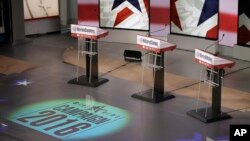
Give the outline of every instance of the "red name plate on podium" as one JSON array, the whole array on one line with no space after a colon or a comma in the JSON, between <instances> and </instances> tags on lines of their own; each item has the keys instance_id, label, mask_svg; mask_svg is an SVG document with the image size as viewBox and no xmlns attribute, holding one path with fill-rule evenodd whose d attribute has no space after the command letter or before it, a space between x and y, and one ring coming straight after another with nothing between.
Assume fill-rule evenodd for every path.
<instances>
[{"instance_id":1,"label":"red name plate on podium","mask_svg":"<svg viewBox=\"0 0 250 141\"><path fill-rule=\"evenodd\" d=\"M77 38L79 37L91 39L96 40L100 38L104 37L108 35L108 32L102 29L96 27L86 26L71 24L71 36L73 37L77 37Z\"/></svg>"},{"instance_id":2,"label":"red name plate on podium","mask_svg":"<svg viewBox=\"0 0 250 141\"><path fill-rule=\"evenodd\" d=\"M173 50L177 47L175 46L177 45L169 43L165 41L164 41L154 38L138 35L137 36L137 45L140 49L141 48L148 50L153 51L158 53Z\"/></svg>"},{"instance_id":3,"label":"red name plate on podium","mask_svg":"<svg viewBox=\"0 0 250 141\"><path fill-rule=\"evenodd\" d=\"M213 69L217 69L230 68L234 66L235 64L235 62L225 59L215 56L205 51L199 50L200 49L195 49L195 58L196 62L206 67Z\"/></svg>"}]
</instances>

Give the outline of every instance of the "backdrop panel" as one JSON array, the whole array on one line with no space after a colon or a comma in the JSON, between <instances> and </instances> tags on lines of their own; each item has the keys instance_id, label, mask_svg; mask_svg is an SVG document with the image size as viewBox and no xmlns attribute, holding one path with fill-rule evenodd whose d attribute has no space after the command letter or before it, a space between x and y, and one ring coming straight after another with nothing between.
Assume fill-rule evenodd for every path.
<instances>
[{"instance_id":1,"label":"backdrop panel","mask_svg":"<svg viewBox=\"0 0 250 141\"><path fill-rule=\"evenodd\" d=\"M150 26L149 25L149 13L150 15L149 8L149 0L99 0L99 9L100 15L99 13L100 18L99 23L102 28L124 29L137 30L149 30Z\"/></svg>"},{"instance_id":2,"label":"backdrop panel","mask_svg":"<svg viewBox=\"0 0 250 141\"><path fill-rule=\"evenodd\" d=\"M151 0L150 3L150 27L150 31L151 31L155 33L153 33L153 35L162 36L167 36L168 32L169 34L170 28L169 24L170 22L170 0ZM99 5L98 7L99 0L78 0L78 24L83 25L95 26L99 26ZM164 29L160 31L158 31L160 29ZM157 31L159 32L155 32L153 31Z\"/></svg>"},{"instance_id":3,"label":"backdrop panel","mask_svg":"<svg viewBox=\"0 0 250 141\"><path fill-rule=\"evenodd\" d=\"M221 38L223 34L225 35L223 39L224 40L221 40L219 44L224 45L231 47L233 47L237 42L237 27L238 23L237 19L238 15L238 0L220 0L219 5L219 38Z\"/></svg>"},{"instance_id":4,"label":"backdrop panel","mask_svg":"<svg viewBox=\"0 0 250 141\"><path fill-rule=\"evenodd\" d=\"M25 20L36 19L52 17L59 16L59 5L58 0L23 0L24 8L24 16Z\"/></svg>"},{"instance_id":5,"label":"backdrop panel","mask_svg":"<svg viewBox=\"0 0 250 141\"><path fill-rule=\"evenodd\" d=\"M241 45L245 46L250 47L250 11L249 7L250 5L250 1L248 0L239 0L239 15L238 20L239 18L238 35L238 44Z\"/></svg>"},{"instance_id":6,"label":"backdrop panel","mask_svg":"<svg viewBox=\"0 0 250 141\"><path fill-rule=\"evenodd\" d=\"M237 36L238 14L238 0L219 0L219 34L218 38L220 39L224 33L224 35L225 35L223 39L219 44L228 46L233 47L236 43L237 45ZM150 5L150 31L153 32L152 35L165 36L167 36L170 32L170 0L151 0ZM99 25L99 11L98 0L78 0L78 23L82 25L100 26ZM162 29L164 30L159 31L157 30ZM154 31L158 31L159 32L154 32ZM198 0L196 1L200 1L202 0ZM205 2L205 0L202 1ZM195 1L197 0L192 0Z\"/></svg>"},{"instance_id":7,"label":"backdrop panel","mask_svg":"<svg viewBox=\"0 0 250 141\"><path fill-rule=\"evenodd\" d=\"M179 34L186 35L201 37L212 39L217 39L218 35L218 18L219 0L171 0L171 33L175 33Z\"/></svg>"}]
</instances>

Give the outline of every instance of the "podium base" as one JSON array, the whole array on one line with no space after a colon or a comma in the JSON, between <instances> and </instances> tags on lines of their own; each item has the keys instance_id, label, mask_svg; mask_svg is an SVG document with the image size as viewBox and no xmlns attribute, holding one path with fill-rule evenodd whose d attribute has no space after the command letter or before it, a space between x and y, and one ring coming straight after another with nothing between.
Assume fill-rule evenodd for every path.
<instances>
[{"instance_id":1,"label":"podium base","mask_svg":"<svg viewBox=\"0 0 250 141\"><path fill-rule=\"evenodd\" d=\"M205 123L208 123L224 120L233 118L231 116L225 113L221 112L217 112L213 110L212 109L211 107L207 109L207 116L205 116L206 110L206 108L202 108L197 110L196 112L196 110L192 110L187 112L188 115L193 117Z\"/></svg>"},{"instance_id":2,"label":"podium base","mask_svg":"<svg viewBox=\"0 0 250 141\"><path fill-rule=\"evenodd\" d=\"M152 103L158 103L171 99L176 97L168 92L162 93L158 92L154 92L154 96L152 98L152 89L150 90L148 90L141 92L133 94L131 97L145 101Z\"/></svg>"},{"instance_id":3,"label":"podium base","mask_svg":"<svg viewBox=\"0 0 250 141\"><path fill-rule=\"evenodd\" d=\"M73 80L68 81L69 84L73 84L85 86L90 87L97 87L109 81L109 80L104 78L100 78L96 79L92 78L91 82L89 84L89 78L84 75L83 75L79 77L78 76L78 81L77 78L71 79Z\"/></svg>"}]
</instances>

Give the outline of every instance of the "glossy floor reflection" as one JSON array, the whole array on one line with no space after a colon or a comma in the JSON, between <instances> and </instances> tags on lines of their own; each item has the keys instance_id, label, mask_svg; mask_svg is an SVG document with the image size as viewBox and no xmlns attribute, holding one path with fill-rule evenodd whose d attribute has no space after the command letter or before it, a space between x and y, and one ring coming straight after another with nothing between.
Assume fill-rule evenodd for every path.
<instances>
[{"instance_id":1,"label":"glossy floor reflection","mask_svg":"<svg viewBox=\"0 0 250 141\"><path fill-rule=\"evenodd\" d=\"M92 88L75 85L67 84L68 81L75 77L76 67L62 62L62 54L66 48L77 45L77 41L66 35L54 34L56 35L49 35L33 38L31 42L11 48L0 47L0 54L5 55L40 65L39 67L21 74L13 74L8 76L0 75L0 122L5 122L8 126L6 130L0 132L0 141L52 141L63 140L38 130L34 130L10 120L10 116L19 109L25 106L47 101L52 101L70 99L84 100L90 98L95 101L121 109L128 112L130 116L129 122L123 127L118 130L99 136L85 138L81 140L96 141L157 141L182 141L186 140L205 141L207 137L214 139L229 139L229 126L232 124L250 124L250 113L247 106L244 111L234 111L223 107L223 111L228 112L233 117L232 119L208 124L203 123L187 115L186 112L195 108L195 104L196 100L182 95L176 95L176 98L159 104L153 104L134 99L129 96L134 93L140 91L140 84L117 78L107 74L102 77L109 78L109 82L96 88ZM171 73L198 80L199 78L200 67L193 60L194 53L180 50L176 50L166 54L166 71ZM250 81L250 63L244 61L236 60L237 66L226 72L225 86L249 93L250 89L249 85ZM107 55L115 59L123 60L123 53L124 49L136 49L134 45L114 43L106 43L100 42L100 53ZM25 85L15 85L16 80L26 80L33 83ZM101 130L107 130L115 126L109 126ZM48 107L41 108L46 110L51 105L47 104ZM34 109L40 107L34 104Z\"/></svg>"}]
</instances>

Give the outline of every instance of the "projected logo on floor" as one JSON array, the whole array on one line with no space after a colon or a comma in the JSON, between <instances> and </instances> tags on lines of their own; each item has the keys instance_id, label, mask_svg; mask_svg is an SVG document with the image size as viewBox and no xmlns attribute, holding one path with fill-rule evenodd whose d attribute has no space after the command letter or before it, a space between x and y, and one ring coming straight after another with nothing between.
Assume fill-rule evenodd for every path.
<instances>
[{"instance_id":1,"label":"projected logo on floor","mask_svg":"<svg viewBox=\"0 0 250 141\"><path fill-rule=\"evenodd\" d=\"M14 122L33 129L52 136L62 140L68 140L66 141L75 140L80 140L88 138L96 137L111 133L123 128L127 124L129 120L129 114L124 110L108 105L99 102L82 99L70 99L66 100L61 100L45 102L31 105L20 109L10 116L9 119Z\"/></svg>"}]
</instances>

